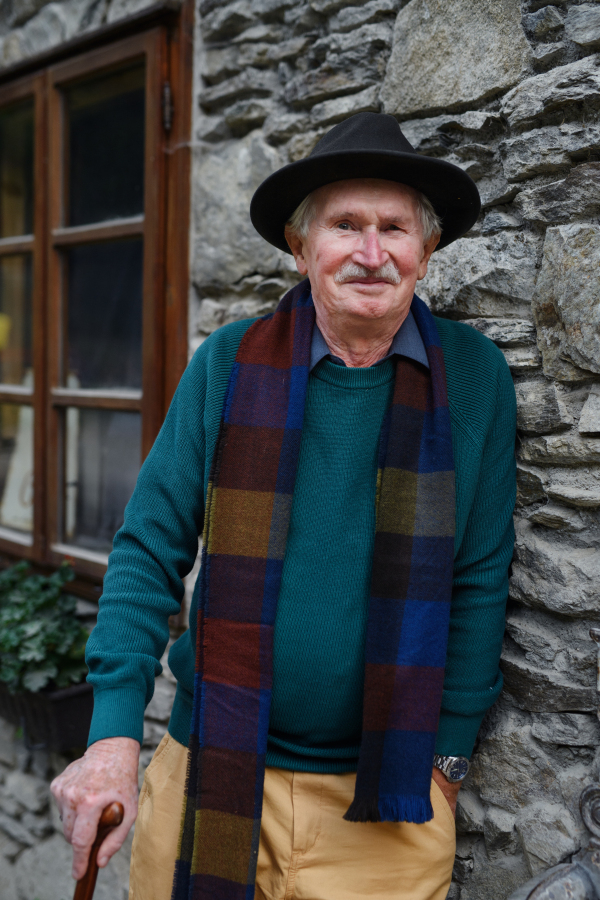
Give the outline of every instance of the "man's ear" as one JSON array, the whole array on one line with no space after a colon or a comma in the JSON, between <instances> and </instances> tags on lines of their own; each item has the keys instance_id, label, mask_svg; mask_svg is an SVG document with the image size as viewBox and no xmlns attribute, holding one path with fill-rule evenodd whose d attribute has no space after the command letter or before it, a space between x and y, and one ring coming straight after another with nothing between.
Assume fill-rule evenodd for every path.
<instances>
[{"instance_id":1,"label":"man's ear","mask_svg":"<svg viewBox=\"0 0 600 900\"><path fill-rule=\"evenodd\" d=\"M299 237L297 233L288 226L286 226L284 234L289 247L295 259L297 269L299 273L304 276L307 274L308 270L303 254L303 240Z\"/></svg>"},{"instance_id":2,"label":"man's ear","mask_svg":"<svg viewBox=\"0 0 600 900\"><path fill-rule=\"evenodd\" d=\"M419 266L417 280L420 280L424 278L427 272L429 261L433 252L437 246L441 238L441 233L439 234L435 234L424 244L423 253Z\"/></svg>"}]
</instances>

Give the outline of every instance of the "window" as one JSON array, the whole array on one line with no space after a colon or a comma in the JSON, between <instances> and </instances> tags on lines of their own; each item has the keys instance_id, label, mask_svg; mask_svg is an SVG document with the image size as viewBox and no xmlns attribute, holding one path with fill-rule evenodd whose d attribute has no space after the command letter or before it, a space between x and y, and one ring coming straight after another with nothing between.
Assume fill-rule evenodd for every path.
<instances>
[{"instance_id":1,"label":"window","mask_svg":"<svg viewBox=\"0 0 600 900\"><path fill-rule=\"evenodd\" d=\"M116 40L111 26L91 46L11 82L3 74L0 86L0 551L11 557L26 556L41 564L55 565L70 557L82 579L101 580L115 531L119 528L142 461L152 444L187 358L186 310L191 79L188 2L179 18Z\"/></svg>"}]
</instances>

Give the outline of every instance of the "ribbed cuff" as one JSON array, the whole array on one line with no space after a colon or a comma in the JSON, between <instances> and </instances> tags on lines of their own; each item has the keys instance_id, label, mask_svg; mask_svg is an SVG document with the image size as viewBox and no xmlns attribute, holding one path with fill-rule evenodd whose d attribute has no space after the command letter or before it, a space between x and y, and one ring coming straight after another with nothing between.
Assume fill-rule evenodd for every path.
<instances>
[{"instance_id":1,"label":"ribbed cuff","mask_svg":"<svg viewBox=\"0 0 600 900\"><path fill-rule=\"evenodd\" d=\"M145 695L135 689L127 688L108 688L98 691L94 689L94 707L88 742L88 746L99 740L114 737L128 737L138 741L141 745L143 741L143 731L145 704Z\"/></svg>"},{"instance_id":2,"label":"ribbed cuff","mask_svg":"<svg viewBox=\"0 0 600 900\"><path fill-rule=\"evenodd\" d=\"M440 717L435 747L435 752L441 755L450 756L463 756L470 758L479 729L485 713L481 713L474 716L464 716L442 711Z\"/></svg>"}]
</instances>

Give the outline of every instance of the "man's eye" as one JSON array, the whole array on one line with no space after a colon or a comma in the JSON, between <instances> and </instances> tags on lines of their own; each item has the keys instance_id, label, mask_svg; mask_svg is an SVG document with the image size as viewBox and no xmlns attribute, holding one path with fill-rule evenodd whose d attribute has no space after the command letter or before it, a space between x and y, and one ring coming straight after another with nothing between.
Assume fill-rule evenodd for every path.
<instances>
[{"instance_id":1,"label":"man's eye","mask_svg":"<svg viewBox=\"0 0 600 900\"><path fill-rule=\"evenodd\" d=\"M351 227L349 223L345 222L340 222L342 223L338 223L337 227L340 229L345 230L350 230Z\"/></svg>"}]
</instances>

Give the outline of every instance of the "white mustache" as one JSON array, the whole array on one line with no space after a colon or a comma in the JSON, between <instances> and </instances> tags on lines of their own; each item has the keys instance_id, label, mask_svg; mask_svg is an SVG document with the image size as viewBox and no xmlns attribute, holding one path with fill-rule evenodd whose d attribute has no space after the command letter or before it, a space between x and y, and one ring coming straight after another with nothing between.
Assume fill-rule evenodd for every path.
<instances>
[{"instance_id":1,"label":"white mustache","mask_svg":"<svg viewBox=\"0 0 600 900\"><path fill-rule=\"evenodd\" d=\"M397 268L393 262L390 260L376 270L371 270L361 265L349 262L343 265L334 275L334 280L336 284L341 284L352 278L358 277L367 278L367 277L384 279L393 284L398 285L401 281L401 277Z\"/></svg>"}]
</instances>

